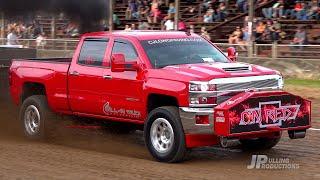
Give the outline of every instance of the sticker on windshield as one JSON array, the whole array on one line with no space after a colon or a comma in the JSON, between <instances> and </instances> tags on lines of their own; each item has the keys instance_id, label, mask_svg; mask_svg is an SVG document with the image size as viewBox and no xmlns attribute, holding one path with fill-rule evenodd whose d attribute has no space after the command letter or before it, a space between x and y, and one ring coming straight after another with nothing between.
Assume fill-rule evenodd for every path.
<instances>
[{"instance_id":1,"label":"sticker on windshield","mask_svg":"<svg viewBox=\"0 0 320 180\"><path fill-rule=\"evenodd\" d=\"M200 38L181 38L177 39L163 39L153 40L149 40L148 43L149 45L160 44L167 43L182 42L199 42L204 41Z\"/></svg>"},{"instance_id":2,"label":"sticker on windshield","mask_svg":"<svg viewBox=\"0 0 320 180\"><path fill-rule=\"evenodd\" d=\"M201 59L205 62L214 62L213 58L203 58Z\"/></svg>"}]
</instances>

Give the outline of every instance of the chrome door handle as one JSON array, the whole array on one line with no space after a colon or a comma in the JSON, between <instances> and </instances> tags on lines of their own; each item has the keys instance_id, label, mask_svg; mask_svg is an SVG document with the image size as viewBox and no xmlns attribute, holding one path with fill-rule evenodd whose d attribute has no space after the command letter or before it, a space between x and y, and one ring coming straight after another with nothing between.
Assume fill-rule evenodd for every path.
<instances>
[{"instance_id":1,"label":"chrome door handle","mask_svg":"<svg viewBox=\"0 0 320 180\"><path fill-rule=\"evenodd\" d=\"M103 75L103 79L112 79L112 76L110 75Z\"/></svg>"},{"instance_id":2,"label":"chrome door handle","mask_svg":"<svg viewBox=\"0 0 320 180\"><path fill-rule=\"evenodd\" d=\"M70 75L75 76L79 76L81 74L79 72L75 71L71 72L70 71Z\"/></svg>"}]
</instances>

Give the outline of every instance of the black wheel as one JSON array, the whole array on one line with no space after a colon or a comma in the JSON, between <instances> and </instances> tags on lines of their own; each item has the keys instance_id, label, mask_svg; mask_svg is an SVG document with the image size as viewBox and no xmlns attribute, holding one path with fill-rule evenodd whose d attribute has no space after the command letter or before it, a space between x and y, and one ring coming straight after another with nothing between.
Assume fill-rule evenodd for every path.
<instances>
[{"instance_id":1,"label":"black wheel","mask_svg":"<svg viewBox=\"0 0 320 180\"><path fill-rule=\"evenodd\" d=\"M52 126L52 120L56 119L56 115L49 109L47 101L46 96L40 95L35 95L29 97L25 99L20 109L20 116L19 118L23 128L25 136L30 139L39 140L44 139L49 136L48 135L51 130Z\"/></svg>"},{"instance_id":2,"label":"black wheel","mask_svg":"<svg viewBox=\"0 0 320 180\"><path fill-rule=\"evenodd\" d=\"M272 148L277 145L281 138L281 135L280 137L272 138L264 138L250 139L246 139L240 140L242 148L246 150L267 150Z\"/></svg>"},{"instance_id":3,"label":"black wheel","mask_svg":"<svg viewBox=\"0 0 320 180\"><path fill-rule=\"evenodd\" d=\"M159 161L164 162L171 162L169 163L179 162L183 160L187 152L185 141L185 137L179 114L177 107L169 106L164 106L155 109L150 112L148 118L145 123L144 130L144 134L145 142L149 151L153 157Z\"/></svg>"}]
</instances>

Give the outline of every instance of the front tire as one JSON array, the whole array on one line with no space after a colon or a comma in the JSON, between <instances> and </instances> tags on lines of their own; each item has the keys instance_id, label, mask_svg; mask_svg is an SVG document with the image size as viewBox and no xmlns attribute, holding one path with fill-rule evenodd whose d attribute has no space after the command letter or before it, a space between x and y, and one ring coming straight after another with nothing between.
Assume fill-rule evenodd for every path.
<instances>
[{"instance_id":1,"label":"front tire","mask_svg":"<svg viewBox=\"0 0 320 180\"><path fill-rule=\"evenodd\" d=\"M52 125L51 121L56 118L55 114L52 112L48 106L46 96L42 95L33 95L24 100L24 101L20 109L20 116L19 118L22 125L23 130L26 137L33 140L41 140L45 139L48 135L49 128L53 127L50 125Z\"/></svg>"},{"instance_id":2,"label":"front tire","mask_svg":"<svg viewBox=\"0 0 320 180\"><path fill-rule=\"evenodd\" d=\"M161 162L171 162L169 163L179 162L183 160L187 152L185 141L185 137L177 107L169 106L165 106L154 109L150 112L147 120L144 127L144 134L145 142L149 151L154 158Z\"/></svg>"}]
</instances>

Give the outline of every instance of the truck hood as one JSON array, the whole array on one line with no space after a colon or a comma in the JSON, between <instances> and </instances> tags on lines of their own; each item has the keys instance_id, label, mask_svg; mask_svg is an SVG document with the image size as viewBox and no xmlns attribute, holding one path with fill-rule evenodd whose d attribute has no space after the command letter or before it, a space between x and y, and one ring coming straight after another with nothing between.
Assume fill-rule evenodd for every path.
<instances>
[{"instance_id":1,"label":"truck hood","mask_svg":"<svg viewBox=\"0 0 320 180\"><path fill-rule=\"evenodd\" d=\"M267 68L261 66L244 63L237 62L235 63L208 63L192 64L174 65L165 67L161 69L154 69L149 71L149 77L154 78L158 78L179 81L187 81L185 82L194 81L208 81L217 78L240 77L247 76L251 76L268 75L277 74L277 71Z\"/></svg>"}]
</instances>

